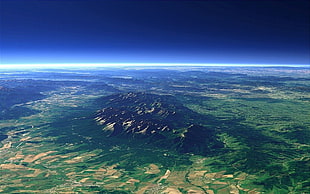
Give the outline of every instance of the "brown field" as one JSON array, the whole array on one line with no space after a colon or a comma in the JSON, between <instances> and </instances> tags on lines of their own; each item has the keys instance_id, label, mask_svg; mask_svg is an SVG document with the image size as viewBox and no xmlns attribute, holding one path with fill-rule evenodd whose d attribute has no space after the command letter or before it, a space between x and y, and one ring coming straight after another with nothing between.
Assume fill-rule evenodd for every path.
<instances>
[{"instance_id":1,"label":"brown field","mask_svg":"<svg viewBox=\"0 0 310 194\"><path fill-rule=\"evenodd\" d=\"M146 166L146 170L145 174L156 174L160 173L160 170L158 166L154 164L150 164L147 168Z\"/></svg>"}]
</instances>

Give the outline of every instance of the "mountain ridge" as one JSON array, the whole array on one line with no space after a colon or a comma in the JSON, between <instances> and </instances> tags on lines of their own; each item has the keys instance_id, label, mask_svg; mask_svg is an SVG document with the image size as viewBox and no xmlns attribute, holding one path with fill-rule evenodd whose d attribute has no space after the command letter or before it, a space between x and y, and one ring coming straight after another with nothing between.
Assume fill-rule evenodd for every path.
<instances>
[{"instance_id":1,"label":"mountain ridge","mask_svg":"<svg viewBox=\"0 0 310 194\"><path fill-rule=\"evenodd\" d=\"M104 108L98 110L94 118L97 123L102 126L108 137L116 137L141 139L146 139L150 138L151 143L156 144L158 142L163 142L167 143L168 147L173 147L182 152L200 154L207 154L215 148L220 148L224 145L217 139L216 132L203 126L199 123L195 123L195 118L201 115L185 107L175 98L171 96L151 94L140 92L135 93L131 92L129 93L112 95L101 98L99 101L104 102Z\"/></svg>"}]
</instances>

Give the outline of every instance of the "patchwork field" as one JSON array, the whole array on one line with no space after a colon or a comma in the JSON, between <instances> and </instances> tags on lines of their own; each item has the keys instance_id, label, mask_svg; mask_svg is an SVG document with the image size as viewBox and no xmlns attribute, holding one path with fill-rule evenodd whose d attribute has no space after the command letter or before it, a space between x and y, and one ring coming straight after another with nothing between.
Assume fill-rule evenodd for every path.
<instances>
[{"instance_id":1,"label":"patchwork field","mask_svg":"<svg viewBox=\"0 0 310 194\"><path fill-rule=\"evenodd\" d=\"M26 72L22 74L0 74L0 97L2 116L0 122L0 133L3 137L0 146L0 193L155 193L179 194L184 193L232 194L287 193L307 193L310 188L309 176L310 168L309 152L310 148L310 70L306 68L256 68L200 68L189 71L184 69L96 70L81 75L78 70L59 73L56 69L50 79L48 72ZM142 102L137 108L137 113L125 113L132 119L125 122L124 112L113 112L113 125L99 125L95 113L106 105L97 99L108 99L115 94L125 96L134 93L145 93L155 96L167 96L150 105ZM130 131L114 136L107 134L107 128L113 131L120 120L127 127L139 123L135 119L144 114L151 125L136 126ZM145 135L147 130L154 126L154 122L163 122L171 128L160 128L160 133L164 134L166 129L172 145L152 135L156 132L150 132L150 136ZM14 96L15 100L10 106L1 104L9 103L8 91L27 91L27 95L21 92ZM199 125L210 134L196 135L197 131L190 132L192 124ZM133 103L130 108L136 106L136 102L119 101L115 110L129 106L127 102ZM178 115L169 110L182 110L179 119L169 120L169 114ZM179 143L182 149L186 144L198 149L186 149L179 151ZM211 148L211 141L221 142L221 146ZM137 136L134 130L146 130ZM148 94L142 98L137 97L133 99L149 99ZM162 112L155 113L159 107L164 107ZM208 151L201 150L210 144ZM173 139L174 135L181 139ZM188 136L192 137L183 141Z\"/></svg>"}]
</instances>

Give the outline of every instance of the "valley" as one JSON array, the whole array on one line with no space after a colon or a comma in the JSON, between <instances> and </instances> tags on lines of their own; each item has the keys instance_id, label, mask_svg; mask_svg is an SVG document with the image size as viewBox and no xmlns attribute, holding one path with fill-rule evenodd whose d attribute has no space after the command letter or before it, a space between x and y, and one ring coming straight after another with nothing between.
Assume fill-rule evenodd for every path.
<instances>
[{"instance_id":1,"label":"valley","mask_svg":"<svg viewBox=\"0 0 310 194\"><path fill-rule=\"evenodd\" d=\"M1 118L0 123L0 175L1 179L0 193L162 193L174 194L185 193L232 194L250 193L306 193L309 189L309 179L310 163L309 158L310 120L310 70L306 68L265 68L245 67L238 69L233 67L211 68L186 69L180 68L154 69L107 69L85 70L58 70L42 72L26 71L22 74L16 72L0 73Z\"/></svg>"}]
</instances>

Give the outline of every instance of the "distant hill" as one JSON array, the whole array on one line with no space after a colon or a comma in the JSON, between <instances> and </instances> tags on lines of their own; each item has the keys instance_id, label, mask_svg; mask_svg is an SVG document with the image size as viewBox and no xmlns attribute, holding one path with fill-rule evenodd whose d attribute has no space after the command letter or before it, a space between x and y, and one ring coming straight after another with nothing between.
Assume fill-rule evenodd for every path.
<instances>
[{"instance_id":1,"label":"distant hill","mask_svg":"<svg viewBox=\"0 0 310 194\"><path fill-rule=\"evenodd\" d=\"M40 92L39 91L35 91L35 89L29 90L31 89L15 88L11 88L0 86L0 119L14 119L18 118L22 116L27 116L35 113L38 111L32 110L30 109L25 107L15 106L13 105L21 104L27 102L44 98L44 95L40 94Z\"/></svg>"}]
</instances>

